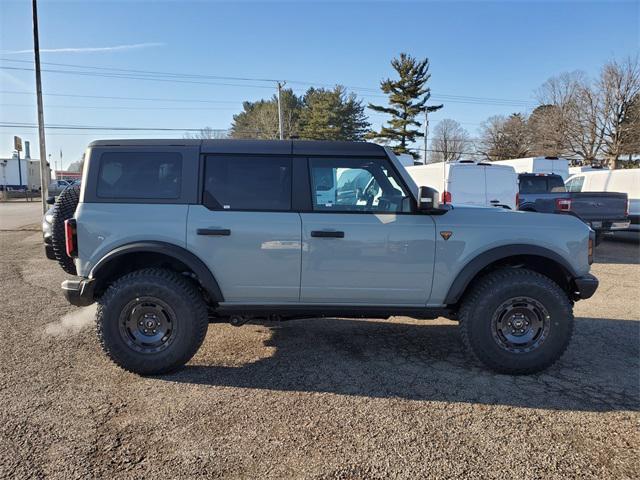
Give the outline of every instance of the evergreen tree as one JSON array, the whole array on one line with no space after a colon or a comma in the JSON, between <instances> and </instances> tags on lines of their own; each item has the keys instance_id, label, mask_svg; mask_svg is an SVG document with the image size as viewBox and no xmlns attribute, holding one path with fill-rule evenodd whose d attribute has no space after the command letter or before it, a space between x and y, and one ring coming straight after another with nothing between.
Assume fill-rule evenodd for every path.
<instances>
[{"instance_id":1,"label":"evergreen tree","mask_svg":"<svg viewBox=\"0 0 640 480\"><path fill-rule=\"evenodd\" d=\"M233 122L231 127L230 136L234 138L279 139L279 126L277 98L275 94L271 99L252 102L243 102L243 111L233 116ZM302 107L302 100L289 89L285 89L281 92L284 138L291 138L299 135L299 120Z\"/></svg>"},{"instance_id":2,"label":"evergreen tree","mask_svg":"<svg viewBox=\"0 0 640 480\"><path fill-rule=\"evenodd\" d=\"M407 153L416 158L420 157L408 147L418 138L424 137L424 133L419 130L421 124L417 119L419 115L426 111L431 112L441 109L443 105L426 107L426 103L430 97L430 89L426 85L430 77L428 72L429 62L427 58L420 61L405 53L401 53L399 58L395 58L390 62L400 78L396 80L388 79L381 81L381 90L389 96L388 107L370 104L367 106L374 111L389 114L392 118L383 126L379 132L370 132L368 138L390 142L395 153L400 154Z\"/></svg>"},{"instance_id":3,"label":"evergreen tree","mask_svg":"<svg viewBox=\"0 0 640 480\"><path fill-rule=\"evenodd\" d=\"M348 94L343 86L336 86L333 90L309 88L303 98L303 107L300 118L300 138L319 140L341 140L362 141L370 125L364 112L364 107L361 102L357 100L355 93Z\"/></svg>"}]
</instances>

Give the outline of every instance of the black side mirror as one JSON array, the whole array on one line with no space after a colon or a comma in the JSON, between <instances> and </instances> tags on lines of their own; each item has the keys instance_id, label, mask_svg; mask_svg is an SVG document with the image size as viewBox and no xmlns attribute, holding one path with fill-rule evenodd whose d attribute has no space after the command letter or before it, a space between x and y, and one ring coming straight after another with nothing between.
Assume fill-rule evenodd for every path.
<instances>
[{"instance_id":1,"label":"black side mirror","mask_svg":"<svg viewBox=\"0 0 640 480\"><path fill-rule=\"evenodd\" d=\"M53 195L51 195L47 197L46 202L49 205L54 205L55 203L55 196Z\"/></svg>"},{"instance_id":2,"label":"black side mirror","mask_svg":"<svg viewBox=\"0 0 640 480\"><path fill-rule=\"evenodd\" d=\"M430 187L420 186L418 193L418 209L421 211L431 212L439 210L440 205L439 200L439 195L438 191Z\"/></svg>"}]
</instances>

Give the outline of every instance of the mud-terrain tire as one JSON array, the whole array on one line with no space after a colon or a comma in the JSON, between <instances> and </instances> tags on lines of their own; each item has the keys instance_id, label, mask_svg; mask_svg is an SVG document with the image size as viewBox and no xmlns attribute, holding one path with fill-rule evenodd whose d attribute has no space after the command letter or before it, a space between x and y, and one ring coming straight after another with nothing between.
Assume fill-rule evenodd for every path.
<instances>
[{"instance_id":1,"label":"mud-terrain tire","mask_svg":"<svg viewBox=\"0 0 640 480\"><path fill-rule=\"evenodd\" d=\"M567 348L572 334L574 320L571 303L566 293L551 279L536 272L524 269L501 269L483 276L465 296L459 312L460 328L463 341L470 352L481 362L496 372L510 374L528 374L542 371L557 361Z\"/></svg>"},{"instance_id":2,"label":"mud-terrain tire","mask_svg":"<svg viewBox=\"0 0 640 480\"><path fill-rule=\"evenodd\" d=\"M207 308L201 294L193 283L184 276L169 270L151 268L132 272L115 281L98 301L96 324L98 339L103 349L112 361L125 370L142 375L156 375L174 371L189 361L204 341L208 325Z\"/></svg>"},{"instance_id":3,"label":"mud-terrain tire","mask_svg":"<svg viewBox=\"0 0 640 480\"><path fill-rule=\"evenodd\" d=\"M52 232L51 237L53 250L55 258L63 270L72 275L76 275L77 273L73 259L68 256L66 252L65 231L65 220L72 218L74 214L79 201L80 185L74 185L65 189L57 198L52 213Z\"/></svg>"}]
</instances>

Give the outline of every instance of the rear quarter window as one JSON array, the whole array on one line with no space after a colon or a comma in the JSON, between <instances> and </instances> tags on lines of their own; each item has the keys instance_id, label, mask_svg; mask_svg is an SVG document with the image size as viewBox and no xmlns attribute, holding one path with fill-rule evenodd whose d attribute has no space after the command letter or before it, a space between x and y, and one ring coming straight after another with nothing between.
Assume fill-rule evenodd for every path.
<instances>
[{"instance_id":1,"label":"rear quarter window","mask_svg":"<svg viewBox=\"0 0 640 480\"><path fill-rule=\"evenodd\" d=\"M178 199L181 193L182 173L182 157L179 153L165 152L114 152L101 154L100 165L97 183L96 195L100 198L125 199Z\"/></svg>"}]
</instances>

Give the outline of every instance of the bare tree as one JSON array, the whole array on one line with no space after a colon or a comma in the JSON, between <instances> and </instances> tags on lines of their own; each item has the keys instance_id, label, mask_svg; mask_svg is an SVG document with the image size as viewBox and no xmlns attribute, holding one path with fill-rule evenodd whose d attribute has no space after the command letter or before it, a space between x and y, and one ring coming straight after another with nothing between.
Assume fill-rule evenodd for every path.
<instances>
[{"instance_id":1,"label":"bare tree","mask_svg":"<svg viewBox=\"0 0 640 480\"><path fill-rule=\"evenodd\" d=\"M470 137L467 131L457 122L451 119L444 119L435 126L434 131L430 159L430 163L458 161L466 154L470 146Z\"/></svg>"},{"instance_id":2,"label":"bare tree","mask_svg":"<svg viewBox=\"0 0 640 480\"><path fill-rule=\"evenodd\" d=\"M566 154L567 150L566 128L562 128L562 113L557 105L545 104L534 109L529 118L528 122L532 143L532 149L531 154L535 156L562 156Z\"/></svg>"},{"instance_id":3,"label":"bare tree","mask_svg":"<svg viewBox=\"0 0 640 480\"><path fill-rule=\"evenodd\" d=\"M482 124L480 138L477 147L478 152L485 158L491 161L505 159L527 157L531 151L531 136L528 128L526 116L520 113L515 113L508 117L500 116L494 116L490 118Z\"/></svg>"},{"instance_id":4,"label":"bare tree","mask_svg":"<svg viewBox=\"0 0 640 480\"><path fill-rule=\"evenodd\" d=\"M625 153L624 139L633 138L638 128L637 107L634 108L640 94L640 65L638 55L634 58L629 57L621 62L614 60L605 64L601 71L597 85L602 97L602 109L600 117L600 127L603 131L603 140L604 146L603 150L610 168L615 168L620 155Z\"/></svg>"},{"instance_id":5,"label":"bare tree","mask_svg":"<svg viewBox=\"0 0 640 480\"><path fill-rule=\"evenodd\" d=\"M207 126L196 132L189 132L185 133L184 138L187 139L223 139L228 138L228 134L226 130L217 130Z\"/></svg>"},{"instance_id":6,"label":"bare tree","mask_svg":"<svg viewBox=\"0 0 640 480\"><path fill-rule=\"evenodd\" d=\"M531 131L534 138L534 150L537 154L565 156L586 164L590 164L597 160L603 148L605 132L602 120L604 109L604 103L601 89L591 83L583 72L575 71L561 74L546 81L535 94L541 105L532 115Z\"/></svg>"}]
</instances>

